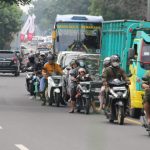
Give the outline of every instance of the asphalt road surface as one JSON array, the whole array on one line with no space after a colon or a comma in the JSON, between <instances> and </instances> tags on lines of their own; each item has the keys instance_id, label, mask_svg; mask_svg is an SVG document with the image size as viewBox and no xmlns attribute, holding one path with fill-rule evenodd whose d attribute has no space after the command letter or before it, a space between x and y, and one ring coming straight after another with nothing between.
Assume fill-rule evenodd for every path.
<instances>
[{"instance_id":1,"label":"asphalt road surface","mask_svg":"<svg viewBox=\"0 0 150 150\"><path fill-rule=\"evenodd\" d=\"M126 120L125 126L120 126L116 124L109 124L104 115L96 114L85 115L83 114L68 114L68 107L60 107L60 108L45 106L46 107L41 106L41 102L38 100L31 100L25 88L25 74L21 74L21 77L15 77L11 75L0 75L0 150L128 150L136 150L149 149L150 138L144 128L140 126L138 121L135 121L131 119Z\"/></svg>"}]
</instances>

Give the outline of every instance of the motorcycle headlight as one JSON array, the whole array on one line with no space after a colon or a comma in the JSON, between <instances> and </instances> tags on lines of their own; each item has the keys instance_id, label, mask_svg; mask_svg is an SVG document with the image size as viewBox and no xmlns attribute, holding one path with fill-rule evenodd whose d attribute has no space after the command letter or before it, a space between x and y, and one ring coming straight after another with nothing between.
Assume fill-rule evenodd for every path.
<instances>
[{"instance_id":1,"label":"motorcycle headlight","mask_svg":"<svg viewBox=\"0 0 150 150\"><path fill-rule=\"evenodd\" d=\"M110 88L110 93L116 98L119 96L111 89Z\"/></svg>"}]
</instances>

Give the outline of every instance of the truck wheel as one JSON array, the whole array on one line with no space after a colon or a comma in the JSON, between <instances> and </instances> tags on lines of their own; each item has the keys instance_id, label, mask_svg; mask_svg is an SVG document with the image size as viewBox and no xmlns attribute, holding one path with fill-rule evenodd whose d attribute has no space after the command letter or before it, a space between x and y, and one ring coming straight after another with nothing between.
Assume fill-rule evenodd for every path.
<instances>
[{"instance_id":1,"label":"truck wheel","mask_svg":"<svg viewBox=\"0 0 150 150\"><path fill-rule=\"evenodd\" d=\"M132 108L130 111L130 116L133 118L139 119L141 115L141 109L139 108Z\"/></svg>"}]
</instances>

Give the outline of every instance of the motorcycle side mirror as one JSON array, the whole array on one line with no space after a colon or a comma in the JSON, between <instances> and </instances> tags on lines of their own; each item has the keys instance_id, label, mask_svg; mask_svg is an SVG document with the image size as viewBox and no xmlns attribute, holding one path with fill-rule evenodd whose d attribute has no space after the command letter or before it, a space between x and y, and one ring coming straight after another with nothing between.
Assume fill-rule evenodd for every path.
<instances>
[{"instance_id":1,"label":"motorcycle side mirror","mask_svg":"<svg viewBox=\"0 0 150 150\"><path fill-rule=\"evenodd\" d=\"M149 80L145 77L142 77L143 82L144 81L148 81Z\"/></svg>"},{"instance_id":2,"label":"motorcycle side mirror","mask_svg":"<svg viewBox=\"0 0 150 150\"><path fill-rule=\"evenodd\" d=\"M132 74L130 73L126 76L131 77L132 77Z\"/></svg>"},{"instance_id":3,"label":"motorcycle side mirror","mask_svg":"<svg viewBox=\"0 0 150 150\"><path fill-rule=\"evenodd\" d=\"M134 59L134 49L132 48L130 48L128 54L128 58L130 59Z\"/></svg>"}]
</instances>

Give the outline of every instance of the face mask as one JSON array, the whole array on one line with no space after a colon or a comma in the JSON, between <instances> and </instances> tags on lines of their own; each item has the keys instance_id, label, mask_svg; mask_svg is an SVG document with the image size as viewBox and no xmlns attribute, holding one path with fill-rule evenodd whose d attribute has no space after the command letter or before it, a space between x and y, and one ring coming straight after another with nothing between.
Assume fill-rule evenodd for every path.
<instances>
[{"instance_id":1,"label":"face mask","mask_svg":"<svg viewBox=\"0 0 150 150\"><path fill-rule=\"evenodd\" d=\"M119 65L119 63L117 62L113 62L112 65L114 67L118 67Z\"/></svg>"}]
</instances>

